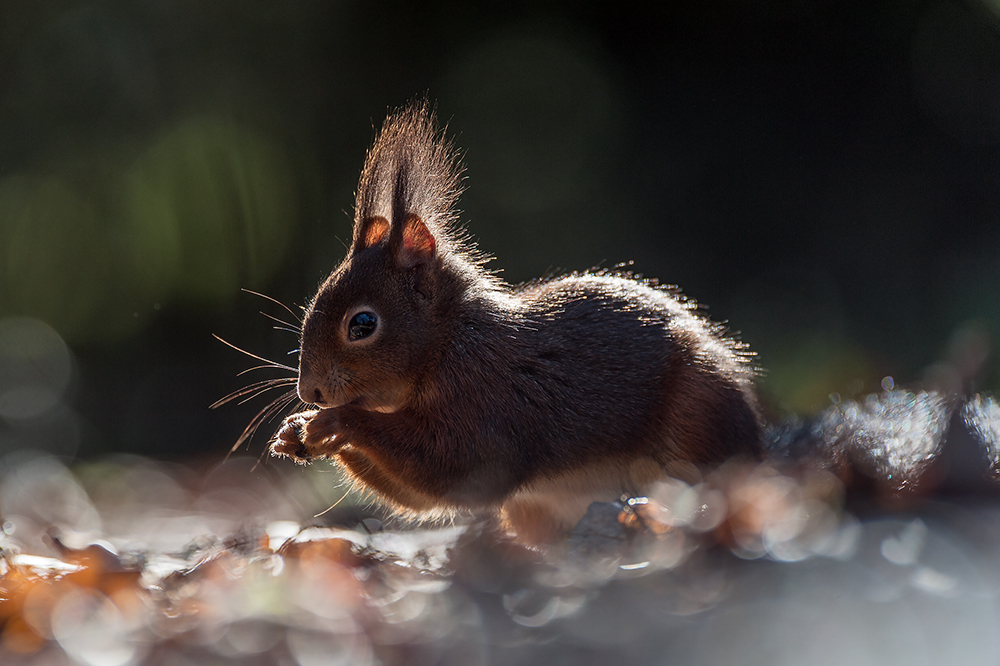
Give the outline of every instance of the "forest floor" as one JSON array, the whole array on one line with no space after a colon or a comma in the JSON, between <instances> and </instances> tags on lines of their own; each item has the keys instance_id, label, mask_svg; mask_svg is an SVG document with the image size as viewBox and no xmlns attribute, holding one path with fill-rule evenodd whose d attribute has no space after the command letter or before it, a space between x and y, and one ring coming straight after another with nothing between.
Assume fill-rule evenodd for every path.
<instances>
[{"instance_id":1,"label":"forest floor","mask_svg":"<svg viewBox=\"0 0 1000 666\"><path fill-rule=\"evenodd\" d=\"M770 467L727 467L698 483L667 482L643 499L594 505L569 539L544 551L524 548L474 520L428 525L401 524L342 490L334 468L235 458L202 470L129 456L67 467L53 458L28 456L6 461L0 485L3 526L0 570L0 664L104 666L198 664L364 665L425 664L742 664L1000 664L1000 501L915 499L903 505L874 502L845 509L843 488L832 474L813 468L781 473Z\"/></svg>"}]
</instances>

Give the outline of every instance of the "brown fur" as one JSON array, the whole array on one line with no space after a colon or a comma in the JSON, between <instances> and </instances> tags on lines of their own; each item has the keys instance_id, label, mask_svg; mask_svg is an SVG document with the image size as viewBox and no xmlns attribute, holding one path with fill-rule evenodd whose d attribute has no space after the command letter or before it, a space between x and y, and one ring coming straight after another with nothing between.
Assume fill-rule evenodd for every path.
<instances>
[{"instance_id":1,"label":"brown fur","mask_svg":"<svg viewBox=\"0 0 1000 666\"><path fill-rule=\"evenodd\" d=\"M676 294L622 274L579 273L513 288L482 269L483 260L454 228L460 174L453 149L439 138L427 107L418 103L390 117L369 154L357 193L354 240L348 255L320 287L303 320L298 388L300 398L322 409L291 416L278 434L273 451L301 460L328 456L338 461L355 481L399 509L423 516L466 508L500 510L508 525L530 540L544 539L579 519L589 502L639 491L679 461L711 466L736 455L759 456L761 431L746 351ZM348 339L349 321L359 311L379 317L376 332L364 339Z\"/></svg>"}]
</instances>

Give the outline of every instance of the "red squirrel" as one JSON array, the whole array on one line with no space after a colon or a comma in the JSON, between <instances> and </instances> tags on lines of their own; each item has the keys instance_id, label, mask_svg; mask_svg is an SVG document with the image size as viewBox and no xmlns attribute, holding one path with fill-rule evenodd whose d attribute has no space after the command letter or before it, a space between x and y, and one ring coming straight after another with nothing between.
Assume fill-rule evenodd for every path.
<instances>
[{"instance_id":1,"label":"red squirrel","mask_svg":"<svg viewBox=\"0 0 1000 666\"><path fill-rule=\"evenodd\" d=\"M635 494L680 465L711 466L735 456L760 457L762 430L749 352L674 291L628 275L605 271L577 273L512 287L482 267L487 259L459 228L454 206L461 190L461 169L453 144L444 140L426 103L415 103L388 117L367 157L356 196L353 241L345 259L323 282L305 312L301 333L297 396L317 409L288 416L271 443L272 453L304 463L327 457L341 466L353 482L407 516L442 516L464 509L497 511L505 527L528 541L544 541L572 527L591 502Z\"/></svg>"}]
</instances>

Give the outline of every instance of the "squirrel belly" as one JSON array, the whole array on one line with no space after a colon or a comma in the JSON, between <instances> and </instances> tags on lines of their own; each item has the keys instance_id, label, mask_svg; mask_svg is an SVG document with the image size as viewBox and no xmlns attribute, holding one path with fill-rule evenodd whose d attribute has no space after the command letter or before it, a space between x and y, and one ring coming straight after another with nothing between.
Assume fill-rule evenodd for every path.
<instances>
[{"instance_id":1,"label":"squirrel belly","mask_svg":"<svg viewBox=\"0 0 1000 666\"><path fill-rule=\"evenodd\" d=\"M369 154L358 189L353 242L347 256L321 286L306 312L302 328L298 389L301 400L319 409L288 416L271 449L303 463L322 456L337 461L354 481L402 512L423 517L463 509L495 509L518 535L536 541L574 525L592 501L638 492L680 464L710 467L735 456L760 456L761 428L748 353L677 294L623 274L584 272L513 288L482 268L486 258L475 252L454 225L460 173L453 149L438 137L431 114L419 103L389 118Z\"/></svg>"}]
</instances>

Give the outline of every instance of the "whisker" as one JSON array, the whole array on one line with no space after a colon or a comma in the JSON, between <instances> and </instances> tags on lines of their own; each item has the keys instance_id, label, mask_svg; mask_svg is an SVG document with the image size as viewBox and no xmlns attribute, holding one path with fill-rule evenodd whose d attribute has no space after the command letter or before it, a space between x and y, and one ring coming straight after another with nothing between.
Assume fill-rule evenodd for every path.
<instances>
[{"instance_id":1,"label":"whisker","mask_svg":"<svg viewBox=\"0 0 1000 666\"><path fill-rule=\"evenodd\" d=\"M349 488L340 499L326 509L314 515L313 518L317 518L322 516L327 513L333 509L338 505L350 494L351 488Z\"/></svg>"},{"instance_id":2,"label":"whisker","mask_svg":"<svg viewBox=\"0 0 1000 666\"><path fill-rule=\"evenodd\" d=\"M259 387L255 390L251 391L247 391L247 393L253 393L236 404L241 405L263 394L268 391L273 389L296 384L296 380L282 380L280 381L275 381Z\"/></svg>"},{"instance_id":3,"label":"whisker","mask_svg":"<svg viewBox=\"0 0 1000 666\"><path fill-rule=\"evenodd\" d=\"M279 412L293 413L297 413L308 405L298 400L297 392L293 390L277 399L285 402L280 406L276 406L268 416L263 420L272 422ZM288 408L294 401L295 407L291 409Z\"/></svg>"},{"instance_id":4,"label":"whisker","mask_svg":"<svg viewBox=\"0 0 1000 666\"><path fill-rule=\"evenodd\" d=\"M245 403L262 395L266 392L273 389L283 387L281 386L295 385L295 381L286 383L279 384L275 384L271 386L263 387L254 393L254 394L247 397L236 404L240 405L245 404Z\"/></svg>"},{"instance_id":5,"label":"whisker","mask_svg":"<svg viewBox=\"0 0 1000 666\"><path fill-rule=\"evenodd\" d=\"M231 343L221 338L221 337L213 333L213 337L233 349L262 362L270 364L274 363L274 362L262 357L242 349ZM275 367L293 372L297 372L296 368L279 364L275 364Z\"/></svg>"},{"instance_id":6,"label":"whisker","mask_svg":"<svg viewBox=\"0 0 1000 666\"><path fill-rule=\"evenodd\" d=\"M281 377L256 381L229 394L211 405L213 409L235 400L241 405L275 389L293 387L270 402L251 419L229 451L226 457L235 452L246 442L252 439L262 425L287 411L293 406L297 411L306 406L298 398L297 392L294 387L297 382L297 368L270 360L241 348L217 335L212 334L216 339L234 350L263 363L237 373L237 377L256 370L282 370L291 373L293 377ZM250 289L241 289L247 293L262 298L280 307L291 316L290 321L263 311L259 313L275 323L274 330L283 330L300 336L303 319L294 309L274 298ZM267 454L266 446L261 457ZM306 311L305 307L299 306L302 311Z\"/></svg>"},{"instance_id":7,"label":"whisker","mask_svg":"<svg viewBox=\"0 0 1000 666\"><path fill-rule=\"evenodd\" d=\"M293 310L283 303L271 297L249 289L241 289L245 292L263 298L276 304L285 309L294 318L301 323L302 319L297 316Z\"/></svg>"},{"instance_id":8,"label":"whisker","mask_svg":"<svg viewBox=\"0 0 1000 666\"><path fill-rule=\"evenodd\" d=\"M237 376L240 376L249 372L262 369L280 369L284 370L288 368L280 364L275 363L271 363L266 365L260 365L245 369L237 373Z\"/></svg>"},{"instance_id":9,"label":"whisker","mask_svg":"<svg viewBox=\"0 0 1000 666\"><path fill-rule=\"evenodd\" d=\"M254 397L271 388L295 384L297 380L293 378L277 378L255 382L233 392L211 404L209 408L214 409L219 407L235 399L252 393Z\"/></svg>"},{"instance_id":10,"label":"whisker","mask_svg":"<svg viewBox=\"0 0 1000 666\"><path fill-rule=\"evenodd\" d=\"M251 469L251 473L256 471L259 466L267 460L268 447L264 447L259 455L257 460L254 465Z\"/></svg>"},{"instance_id":11,"label":"whisker","mask_svg":"<svg viewBox=\"0 0 1000 666\"><path fill-rule=\"evenodd\" d=\"M297 406L288 411L288 405L292 403L291 399L298 394L289 393L279 398L270 405L271 409L271 413L261 418L257 425L257 427L270 418L283 411L287 412L296 413L305 405L301 401L297 401ZM265 461L270 448L265 445L261 452L251 471L255 471L260 464Z\"/></svg>"},{"instance_id":12,"label":"whisker","mask_svg":"<svg viewBox=\"0 0 1000 666\"><path fill-rule=\"evenodd\" d=\"M301 329L293 324L285 321L268 313L259 310L259 314L260 314L282 325L273 327L276 330L283 330L297 334L301 333Z\"/></svg>"},{"instance_id":13,"label":"whisker","mask_svg":"<svg viewBox=\"0 0 1000 666\"><path fill-rule=\"evenodd\" d=\"M291 391L281 396L273 403L269 414L267 414L264 420L267 421L271 421L282 411L287 409L297 398L297 394L295 391Z\"/></svg>"},{"instance_id":14,"label":"whisker","mask_svg":"<svg viewBox=\"0 0 1000 666\"><path fill-rule=\"evenodd\" d=\"M265 422L274 417L274 415L287 407L295 399L297 395L295 391L290 391L285 394L277 398L255 415L236 442L230 450L230 454L235 452L243 443L250 439L260 426Z\"/></svg>"}]
</instances>

